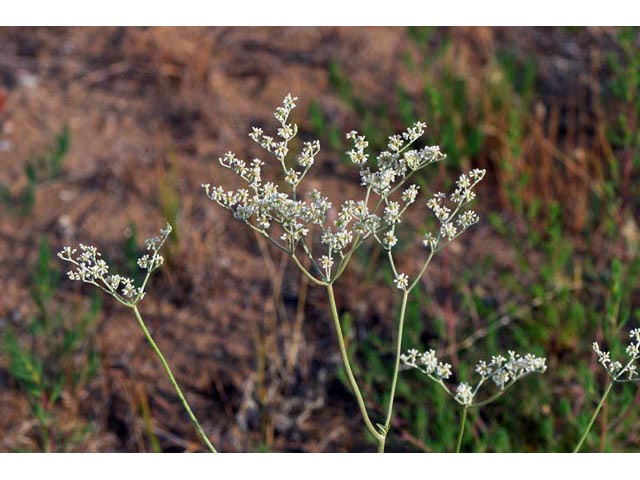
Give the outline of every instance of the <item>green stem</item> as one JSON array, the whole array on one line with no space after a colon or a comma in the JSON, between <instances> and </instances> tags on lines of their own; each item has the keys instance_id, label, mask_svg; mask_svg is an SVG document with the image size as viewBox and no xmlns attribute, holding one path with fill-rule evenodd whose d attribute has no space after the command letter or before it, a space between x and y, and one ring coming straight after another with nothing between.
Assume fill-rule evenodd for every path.
<instances>
[{"instance_id":1,"label":"green stem","mask_svg":"<svg viewBox=\"0 0 640 480\"><path fill-rule=\"evenodd\" d=\"M331 281L334 282L340 277L346 268L354 252L360 245L360 235L356 236L350 249L341 261Z\"/></svg>"},{"instance_id":2,"label":"green stem","mask_svg":"<svg viewBox=\"0 0 640 480\"><path fill-rule=\"evenodd\" d=\"M400 363L400 358L402 351L402 345L403 327L409 291L404 291L403 294L399 319L399 323L397 335L395 359L393 375L390 393L389 403L385 423L385 432L388 432L391 424L393 406L397 383Z\"/></svg>"},{"instance_id":3,"label":"green stem","mask_svg":"<svg viewBox=\"0 0 640 480\"><path fill-rule=\"evenodd\" d=\"M351 368L338 315L332 283L326 286L330 303L332 317L339 345L340 353L345 370L352 389L357 401L362 417L367 428L370 433L378 442L380 449L380 444L384 445L384 436L378 432L372 423L368 415L365 403Z\"/></svg>"},{"instance_id":4,"label":"green stem","mask_svg":"<svg viewBox=\"0 0 640 480\"><path fill-rule=\"evenodd\" d=\"M315 284L320 286L324 286L328 284L327 283L316 278L305 268L296 256L295 254L291 254L291 258L295 261L294 262L301 271Z\"/></svg>"},{"instance_id":5,"label":"green stem","mask_svg":"<svg viewBox=\"0 0 640 480\"><path fill-rule=\"evenodd\" d=\"M425 262L422 267L419 273L416 277L415 279L408 288L407 291L410 292L414 289L421 279L430 263L436 251L432 250L431 251ZM437 238L440 239L440 236Z\"/></svg>"},{"instance_id":6,"label":"green stem","mask_svg":"<svg viewBox=\"0 0 640 480\"><path fill-rule=\"evenodd\" d=\"M611 390L613 385L613 381L610 381L598 405L597 406L595 411L591 418L589 423L579 442L573 451L573 453L578 453L580 450L597 417L607 398Z\"/></svg>"},{"instance_id":7,"label":"green stem","mask_svg":"<svg viewBox=\"0 0 640 480\"><path fill-rule=\"evenodd\" d=\"M321 276L323 275L323 271L314 259L312 253L303 238L300 243L301 243L304 251L308 257L311 263L311 264Z\"/></svg>"},{"instance_id":8,"label":"green stem","mask_svg":"<svg viewBox=\"0 0 640 480\"><path fill-rule=\"evenodd\" d=\"M135 304L132 308L135 314L137 320L146 338L160 360L164 368L169 379L196 429L203 442L212 453L217 453L217 451L207 437L192 411L186 399L177 383L165 358L150 334Z\"/></svg>"},{"instance_id":9,"label":"green stem","mask_svg":"<svg viewBox=\"0 0 640 480\"><path fill-rule=\"evenodd\" d=\"M467 414L468 406L464 406L463 408L463 412L461 418L460 427L457 442L456 449L456 453L460 453L464 433Z\"/></svg>"}]
</instances>

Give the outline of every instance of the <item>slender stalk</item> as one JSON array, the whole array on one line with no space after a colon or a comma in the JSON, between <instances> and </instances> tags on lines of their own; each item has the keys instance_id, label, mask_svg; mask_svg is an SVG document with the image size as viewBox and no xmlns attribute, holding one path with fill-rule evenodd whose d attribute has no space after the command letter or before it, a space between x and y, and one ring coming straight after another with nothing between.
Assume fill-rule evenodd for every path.
<instances>
[{"instance_id":1,"label":"slender stalk","mask_svg":"<svg viewBox=\"0 0 640 480\"><path fill-rule=\"evenodd\" d=\"M468 406L464 405L460 425L456 448L456 453L460 453L461 449L461 446L464 433L467 414Z\"/></svg>"},{"instance_id":2,"label":"slender stalk","mask_svg":"<svg viewBox=\"0 0 640 480\"><path fill-rule=\"evenodd\" d=\"M599 402L593 415L592 416L588 425L580 440L573 451L573 453L578 453L580 450L597 417L605 402L612 388L614 382L609 380L609 383Z\"/></svg>"},{"instance_id":3,"label":"slender stalk","mask_svg":"<svg viewBox=\"0 0 640 480\"><path fill-rule=\"evenodd\" d=\"M404 290L402 299L396 343L396 348L394 369L387 412L385 423L385 432L388 432L391 424L393 406L397 383L400 363L400 358L402 351L402 345L403 327L405 316L408 297L409 292Z\"/></svg>"},{"instance_id":4,"label":"slender stalk","mask_svg":"<svg viewBox=\"0 0 640 480\"><path fill-rule=\"evenodd\" d=\"M419 273L416 277L415 279L408 288L408 292L411 292L416 286L419 282L423 276L433 257L435 253L435 251L431 250L431 252L422 267Z\"/></svg>"},{"instance_id":5,"label":"slender stalk","mask_svg":"<svg viewBox=\"0 0 640 480\"><path fill-rule=\"evenodd\" d=\"M333 276L331 281L335 282L342 274L346 268L352 256L356 249L360 246L361 242L360 236L359 235L355 237L352 246L347 253L341 260L339 264L335 274Z\"/></svg>"},{"instance_id":6,"label":"slender stalk","mask_svg":"<svg viewBox=\"0 0 640 480\"><path fill-rule=\"evenodd\" d=\"M136 306L132 306L132 307L139 325L151 346L160 360L165 370L168 377L197 431L202 440L210 451L213 453L217 453L217 451L208 438L197 420L180 388L177 383L167 362L164 356L150 334Z\"/></svg>"},{"instance_id":7,"label":"slender stalk","mask_svg":"<svg viewBox=\"0 0 640 480\"><path fill-rule=\"evenodd\" d=\"M391 252L391 250L387 250L388 260L389 258L389 263L392 269L393 274L394 274L397 278L398 274L393 257L393 255Z\"/></svg>"},{"instance_id":8,"label":"slender stalk","mask_svg":"<svg viewBox=\"0 0 640 480\"><path fill-rule=\"evenodd\" d=\"M346 373L352 389L357 401L364 422L368 430L378 443L384 445L384 436L378 432L372 423L367 412L365 403L352 371L347 353L343 335L337 310L332 284L327 284L326 287L328 294L333 322L338 340L341 356Z\"/></svg>"},{"instance_id":9,"label":"slender stalk","mask_svg":"<svg viewBox=\"0 0 640 480\"><path fill-rule=\"evenodd\" d=\"M247 223L248 226L266 238L273 244L282 251L288 254L290 254L291 253L289 249L280 244L279 242L275 240L263 229L256 227L250 223Z\"/></svg>"},{"instance_id":10,"label":"slender stalk","mask_svg":"<svg viewBox=\"0 0 640 480\"><path fill-rule=\"evenodd\" d=\"M323 269L321 269L315 260L309 248L303 238L300 242L302 246L304 251L308 257L310 261L310 262L316 270L322 277L323 274Z\"/></svg>"},{"instance_id":11,"label":"slender stalk","mask_svg":"<svg viewBox=\"0 0 640 480\"><path fill-rule=\"evenodd\" d=\"M294 262L301 271L315 284L320 286L324 286L328 284L327 283L316 278L310 273L300 261L295 254L291 254L291 258L295 261Z\"/></svg>"}]
</instances>

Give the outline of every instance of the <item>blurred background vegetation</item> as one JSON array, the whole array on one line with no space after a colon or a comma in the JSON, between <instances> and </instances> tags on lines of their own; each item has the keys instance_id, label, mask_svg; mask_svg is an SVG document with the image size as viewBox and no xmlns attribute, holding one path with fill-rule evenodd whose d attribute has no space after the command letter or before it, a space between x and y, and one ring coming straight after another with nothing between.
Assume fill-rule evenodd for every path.
<instances>
[{"instance_id":1,"label":"blurred background vegetation","mask_svg":"<svg viewBox=\"0 0 640 480\"><path fill-rule=\"evenodd\" d=\"M436 259L419 293L410 300L404 346L435 349L466 379L477 360L511 349L548 356L547 374L529 377L495 403L471 414L462 449L481 452L562 452L574 448L603 390L605 377L590 349L594 339L622 357L628 330L640 324L638 241L640 142L640 29L634 28L286 28L4 28L0 30L0 430L0 451L190 451L202 449L156 360L127 310L63 278L65 267L53 255L63 245L80 242L95 244L126 274L134 275L142 241L168 221L175 227L166 262L141 307L207 433L222 451L373 451L341 369L324 293L309 285L286 259L205 199L198 186L203 182L236 185L215 159L230 149L247 158L257 155L246 135L252 124L271 130L273 110L289 90L301 100L294 114L302 139L319 138L324 148L308 188L319 187L338 202L357 190L357 174L346 162L344 132L354 129L366 134L374 151L382 149L388 136L421 119L428 124L426 144L439 144L449 158L418 177L423 194L450 187L462 169L487 168L476 202L482 221ZM356 371L371 407L382 418L392 368L394 320L398 302L381 251L372 244L359 254L350 273L339 282L339 305ZM459 410L437 387L410 370L401 374L389 452L445 452L455 448ZM635 384L617 384L584 447L589 451L637 451L640 447L640 394ZM416 267L422 257L419 242L428 214L417 206L398 244L403 272Z\"/></svg>"}]
</instances>

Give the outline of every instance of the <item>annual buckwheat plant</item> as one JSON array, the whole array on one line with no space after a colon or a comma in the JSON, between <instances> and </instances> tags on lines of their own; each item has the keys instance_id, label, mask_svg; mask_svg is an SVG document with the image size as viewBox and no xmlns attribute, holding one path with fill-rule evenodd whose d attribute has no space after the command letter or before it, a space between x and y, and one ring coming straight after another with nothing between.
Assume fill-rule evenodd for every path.
<instances>
[{"instance_id":1,"label":"annual buckwheat plant","mask_svg":"<svg viewBox=\"0 0 640 480\"><path fill-rule=\"evenodd\" d=\"M638 372L640 355L640 327L630 331L629 336L631 340L626 349L626 353L628 358L625 363L618 360L613 360L609 351L605 351L601 350L597 342L593 342L592 347L600 363L608 376L608 380L606 388L591 418L586 429L575 448L574 453L579 452L590 431L612 388L615 383L636 382L640 381L640 376Z\"/></svg>"},{"instance_id":2,"label":"annual buckwheat plant","mask_svg":"<svg viewBox=\"0 0 640 480\"><path fill-rule=\"evenodd\" d=\"M484 170L476 169L460 176L452 193L436 192L426 201L420 199L420 187L410 182L411 177L420 170L445 158L438 146L414 147L415 142L424 134L426 124L419 122L400 134L389 137L387 149L374 156L368 150L368 140L354 130L345 135L354 145L346 154L359 173L362 195L335 206L320 190L303 188L302 182L316 161L321 146L317 140L304 143L300 153L295 156L290 155L289 144L298 132L297 124L289 122L289 116L296 105L296 98L288 94L274 115L279 125L274 136L266 134L261 128L253 128L249 137L274 158L282 173L282 181L278 183L262 180L264 163L261 159L243 160L230 151L219 159L221 165L231 170L244 181L245 186L237 190L228 190L221 186L207 183L202 185L207 196L287 254L312 283L326 290L342 361L366 428L376 441L380 452L384 451L385 441L390 428L402 349L403 328L408 297L422 279L434 255L478 221L478 214L466 207L475 197L474 189L486 174ZM401 296L392 376L384 421L374 425L355 377L346 350L333 287L348 266L355 251L367 241L378 242L385 251L394 279L394 284ZM427 251L418 274L412 277L396 268L394 249L398 242L397 232L408 208L414 204L421 204L431 210L439 222L437 230L425 234L421 241Z\"/></svg>"},{"instance_id":3,"label":"annual buckwheat plant","mask_svg":"<svg viewBox=\"0 0 640 480\"><path fill-rule=\"evenodd\" d=\"M452 376L451 364L442 362L437 358L435 350L420 352L416 349L411 349L405 354L401 355L401 361L407 366L418 370L442 387L462 408L462 412L456 448L456 452L460 452L465 427L467 412L469 408L484 406L494 401L504 394L506 390L522 378L531 373L542 373L546 371L546 359L529 354L522 356L512 351L508 351L508 358L501 355L492 356L489 361L481 360L475 365L475 371L479 378L474 386L466 382L459 383L453 392L445 382ZM481 387L492 387L493 392L481 399L477 399Z\"/></svg>"},{"instance_id":4,"label":"annual buckwheat plant","mask_svg":"<svg viewBox=\"0 0 640 480\"><path fill-rule=\"evenodd\" d=\"M140 286L136 286L132 279L112 273L110 267L102 257L101 253L94 246L79 244L78 248L64 247L58 254L59 258L72 264L76 267L68 272L68 277L72 280L84 282L97 287L113 297L123 305L132 309L140 327L149 343L160 360L166 373L197 432L207 447L211 452L216 453L216 449L209 440L192 411L173 374L164 356L152 337L143 320L138 308L139 304L145 296L145 289L152 273L162 265L164 260L159 252L173 229L168 223L165 228L160 230L160 235L146 240L145 245L148 252L138 259L137 264L146 274Z\"/></svg>"}]
</instances>

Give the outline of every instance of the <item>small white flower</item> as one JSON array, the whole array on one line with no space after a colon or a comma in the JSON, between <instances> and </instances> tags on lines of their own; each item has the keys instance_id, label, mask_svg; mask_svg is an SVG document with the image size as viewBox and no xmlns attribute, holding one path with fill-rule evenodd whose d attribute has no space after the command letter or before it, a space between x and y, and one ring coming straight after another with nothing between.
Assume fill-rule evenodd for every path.
<instances>
[{"instance_id":1,"label":"small white flower","mask_svg":"<svg viewBox=\"0 0 640 480\"><path fill-rule=\"evenodd\" d=\"M294 130L291 125L287 124L286 124L277 130L278 135L282 138L287 140L293 137L294 135Z\"/></svg>"},{"instance_id":2,"label":"small white flower","mask_svg":"<svg viewBox=\"0 0 640 480\"><path fill-rule=\"evenodd\" d=\"M460 188L465 190L470 188L471 186L471 182L468 176L464 174L462 174L456 182L456 185Z\"/></svg>"},{"instance_id":3,"label":"small white flower","mask_svg":"<svg viewBox=\"0 0 640 480\"><path fill-rule=\"evenodd\" d=\"M289 184L293 186L297 185L300 180L300 174L291 168L287 173L285 177L285 181Z\"/></svg>"},{"instance_id":4,"label":"small white flower","mask_svg":"<svg viewBox=\"0 0 640 480\"><path fill-rule=\"evenodd\" d=\"M439 362L435 370L435 374L439 377L446 380L450 377L452 373L451 369L451 365L447 363Z\"/></svg>"},{"instance_id":5,"label":"small white flower","mask_svg":"<svg viewBox=\"0 0 640 480\"><path fill-rule=\"evenodd\" d=\"M362 166L366 163L368 159L368 155L361 151L352 150L348 152L347 153L347 154L352 162L356 165L358 166Z\"/></svg>"},{"instance_id":6,"label":"small white flower","mask_svg":"<svg viewBox=\"0 0 640 480\"><path fill-rule=\"evenodd\" d=\"M439 363L435 350L431 349L431 350L424 352L420 357L420 364L424 366L427 373L429 374L434 373Z\"/></svg>"},{"instance_id":7,"label":"small white flower","mask_svg":"<svg viewBox=\"0 0 640 480\"><path fill-rule=\"evenodd\" d=\"M283 161L287 154L289 150L286 142L278 142L273 149L273 152L280 161Z\"/></svg>"},{"instance_id":8,"label":"small white flower","mask_svg":"<svg viewBox=\"0 0 640 480\"><path fill-rule=\"evenodd\" d=\"M406 204L410 204L414 203L417 197L419 187L417 185L413 184L406 189L404 191L402 195L402 199Z\"/></svg>"},{"instance_id":9,"label":"small white flower","mask_svg":"<svg viewBox=\"0 0 640 480\"><path fill-rule=\"evenodd\" d=\"M400 358L402 362L410 366L416 366L416 360L417 356L419 353L417 349L409 349L406 354L402 354Z\"/></svg>"},{"instance_id":10,"label":"small white flower","mask_svg":"<svg viewBox=\"0 0 640 480\"><path fill-rule=\"evenodd\" d=\"M330 278L331 276L331 269L334 264L334 262L333 258L326 255L324 255L320 257L320 265L323 270L326 277L326 278Z\"/></svg>"},{"instance_id":11,"label":"small white flower","mask_svg":"<svg viewBox=\"0 0 640 480\"><path fill-rule=\"evenodd\" d=\"M421 157L419 153L415 150L410 150L404 153L404 161L408 168L415 171L421 167Z\"/></svg>"},{"instance_id":12,"label":"small white flower","mask_svg":"<svg viewBox=\"0 0 640 480\"><path fill-rule=\"evenodd\" d=\"M602 354L602 351L601 351L598 343L597 342L593 342L592 344L592 348L599 358Z\"/></svg>"},{"instance_id":13,"label":"small white flower","mask_svg":"<svg viewBox=\"0 0 640 480\"><path fill-rule=\"evenodd\" d=\"M332 258L325 255L323 255L320 259L320 263L322 267L322 268L327 269L331 268L333 266L334 262Z\"/></svg>"},{"instance_id":14,"label":"small white flower","mask_svg":"<svg viewBox=\"0 0 640 480\"><path fill-rule=\"evenodd\" d=\"M263 134L263 130L260 128L256 127L252 127L252 131L249 135L249 137L258 143L260 143L260 138L261 138Z\"/></svg>"},{"instance_id":15,"label":"small white flower","mask_svg":"<svg viewBox=\"0 0 640 480\"><path fill-rule=\"evenodd\" d=\"M469 174L470 178L475 182L473 183L478 183L484 177L486 173L486 169L473 169Z\"/></svg>"},{"instance_id":16,"label":"small white flower","mask_svg":"<svg viewBox=\"0 0 640 480\"><path fill-rule=\"evenodd\" d=\"M394 152L398 152L401 148L403 146L404 142L401 136L397 135L392 135L394 136L389 137L388 149Z\"/></svg>"},{"instance_id":17,"label":"small white flower","mask_svg":"<svg viewBox=\"0 0 640 480\"><path fill-rule=\"evenodd\" d=\"M620 371L623 367L620 361L612 361L609 366L609 371L614 374Z\"/></svg>"},{"instance_id":18,"label":"small white flower","mask_svg":"<svg viewBox=\"0 0 640 480\"><path fill-rule=\"evenodd\" d=\"M500 371L495 373L492 377L492 378L494 382L500 389L504 389L507 383L509 382L510 378L510 374L506 371Z\"/></svg>"},{"instance_id":19,"label":"small white flower","mask_svg":"<svg viewBox=\"0 0 640 480\"><path fill-rule=\"evenodd\" d=\"M149 264L149 258L146 254L144 255L138 259L137 264L141 269L147 269L147 268Z\"/></svg>"},{"instance_id":20,"label":"small white flower","mask_svg":"<svg viewBox=\"0 0 640 480\"><path fill-rule=\"evenodd\" d=\"M451 240L456 236L457 232L457 228L451 223L446 223L442 225L440 233L441 233L441 236L449 240Z\"/></svg>"},{"instance_id":21,"label":"small white flower","mask_svg":"<svg viewBox=\"0 0 640 480\"><path fill-rule=\"evenodd\" d=\"M501 355L492 356L492 357L490 361L490 365L496 368L500 367L506 362L506 358Z\"/></svg>"},{"instance_id":22,"label":"small white flower","mask_svg":"<svg viewBox=\"0 0 640 480\"><path fill-rule=\"evenodd\" d=\"M483 377L489 376L492 372L492 370L483 359L479 361L475 368L476 372Z\"/></svg>"},{"instance_id":23,"label":"small white flower","mask_svg":"<svg viewBox=\"0 0 640 480\"><path fill-rule=\"evenodd\" d=\"M602 363L600 364L605 365L611 362L610 353L611 352L605 351L599 355L599 363Z\"/></svg>"},{"instance_id":24,"label":"small white flower","mask_svg":"<svg viewBox=\"0 0 640 480\"><path fill-rule=\"evenodd\" d=\"M460 383L456 390L455 398L463 405L468 406L472 404L473 400L473 393L472 388L469 384L465 383Z\"/></svg>"},{"instance_id":25,"label":"small white flower","mask_svg":"<svg viewBox=\"0 0 640 480\"><path fill-rule=\"evenodd\" d=\"M117 290L119 286L121 281L121 277L118 275L113 275L107 278L107 283L111 290L115 291Z\"/></svg>"},{"instance_id":26,"label":"small white flower","mask_svg":"<svg viewBox=\"0 0 640 480\"><path fill-rule=\"evenodd\" d=\"M422 242L424 246L430 248L431 250L435 250L437 246L438 243L438 239L430 233L428 232L423 236L423 240Z\"/></svg>"},{"instance_id":27,"label":"small white flower","mask_svg":"<svg viewBox=\"0 0 640 480\"><path fill-rule=\"evenodd\" d=\"M400 222L400 203L392 201L384 208L384 220L386 224L392 225Z\"/></svg>"},{"instance_id":28,"label":"small white flower","mask_svg":"<svg viewBox=\"0 0 640 480\"><path fill-rule=\"evenodd\" d=\"M390 249L396 245L397 243L397 238L392 230L388 230L383 237L382 243L385 249Z\"/></svg>"},{"instance_id":29,"label":"small white flower","mask_svg":"<svg viewBox=\"0 0 640 480\"><path fill-rule=\"evenodd\" d=\"M406 274L402 273L400 273L394 278L394 283L397 288L401 290L406 290L408 286L409 282L409 278Z\"/></svg>"},{"instance_id":30,"label":"small white flower","mask_svg":"<svg viewBox=\"0 0 640 480\"><path fill-rule=\"evenodd\" d=\"M441 204L441 200L440 193L436 193L432 198L427 201L427 207L430 209L435 211Z\"/></svg>"},{"instance_id":31,"label":"small white flower","mask_svg":"<svg viewBox=\"0 0 640 480\"><path fill-rule=\"evenodd\" d=\"M479 219L478 215L474 211L470 210L464 212L458 216L457 221L458 225L463 229L465 229L477 223Z\"/></svg>"}]
</instances>

